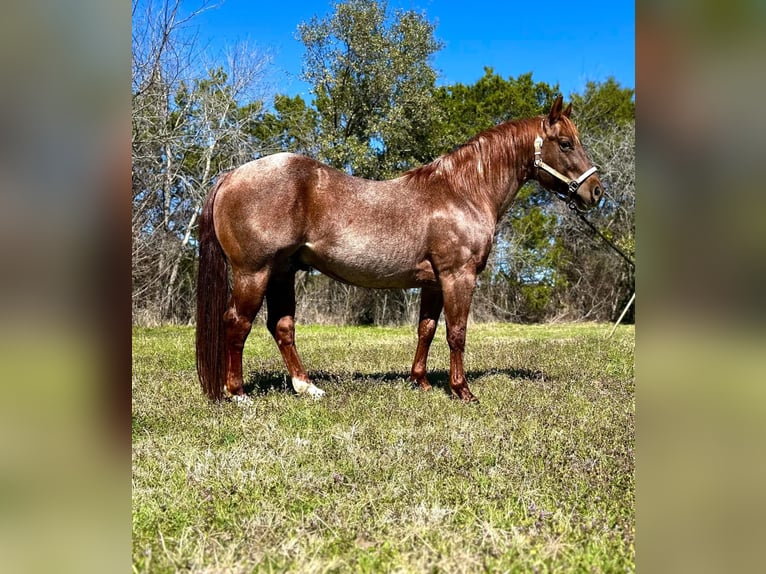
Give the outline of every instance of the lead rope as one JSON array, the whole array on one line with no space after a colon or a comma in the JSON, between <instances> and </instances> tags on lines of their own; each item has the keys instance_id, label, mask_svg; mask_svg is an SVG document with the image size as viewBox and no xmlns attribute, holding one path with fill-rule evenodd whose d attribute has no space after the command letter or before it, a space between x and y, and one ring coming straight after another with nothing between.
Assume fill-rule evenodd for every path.
<instances>
[{"instance_id":1,"label":"lead rope","mask_svg":"<svg viewBox=\"0 0 766 574\"><path fill-rule=\"evenodd\" d=\"M605 242L627 262L635 273L635 263L619 248L593 225L590 221L587 220L582 212L576 211L578 217L596 234ZM635 290L625 306L616 322L614 324L610 332L606 337L607 340L613 335L617 327L635 300L636 294Z\"/></svg>"},{"instance_id":2,"label":"lead rope","mask_svg":"<svg viewBox=\"0 0 766 574\"><path fill-rule=\"evenodd\" d=\"M627 262L633 269L635 272L635 263L618 247L599 230L589 221L585 217L583 213L579 211L576 211L577 216L596 234L605 242Z\"/></svg>"}]
</instances>

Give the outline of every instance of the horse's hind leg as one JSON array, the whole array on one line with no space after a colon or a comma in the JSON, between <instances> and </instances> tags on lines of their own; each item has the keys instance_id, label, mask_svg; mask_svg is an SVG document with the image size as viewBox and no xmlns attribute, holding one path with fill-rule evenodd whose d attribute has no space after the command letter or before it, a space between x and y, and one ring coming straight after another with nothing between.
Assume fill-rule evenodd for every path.
<instances>
[{"instance_id":1,"label":"horse's hind leg","mask_svg":"<svg viewBox=\"0 0 766 574\"><path fill-rule=\"evenodd\" d=\"M244 395L242 366L242 353L245 341L252 327L252 323L262 304L268 281L269 273L267 268L254 273L234 272L232 292L229 307L224 315L227 364L226 389L234 396Z\"/></svg>"},{"instance_id":2,"label":"horse's hind leg","mask_svg":"<svg viewBox=\"0 0 766 574\"><path fill-rule=\"evenodd\" d=\"M295 325L294 320L296 303L295 299L294 272L286 272L273 276L268 285L266 296L268 313L267 326L277 344L290 376L294 390L299 394L306 394L315 398L320 398L325 392L311 383L306 372L303 367L295 343Z\"/></svg>"},{"instance_id":3,"label":"horse's hind leg","mask_svg":"<svg viewBox=\"0 0 766 574\"><path fill-rule=\"evenodd\" d=\"M410 380L417 382L423 390L431 390L431 386L426 377L428 353L437 327L438 320L443 306L443 299L441 290L424 288L421 291L420 311L418 329L418 342L416 352L411 371Z\"/></svg>"}]
</instances>

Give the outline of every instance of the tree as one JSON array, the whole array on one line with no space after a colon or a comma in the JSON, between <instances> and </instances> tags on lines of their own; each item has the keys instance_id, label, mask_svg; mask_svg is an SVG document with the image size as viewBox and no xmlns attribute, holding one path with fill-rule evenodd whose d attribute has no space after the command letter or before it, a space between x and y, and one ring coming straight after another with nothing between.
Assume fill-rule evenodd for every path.
<instances>
[{"instance_id":1,"label":"tree","mask_svg":"<svg viewBox=\"0 0 766 574\"><path fill-rule=\"evenodd\" d=\"M558 92L558 85L551 86L546 83L533 81L531 72L506 79L496 74L491 67L484 67L484 75L473 85L457 84L439 87L434 95L441 110L438 132L441 142L439 153L443 153L464 142L481 131L506 121L530 117L547 113Z\"/></svg>"},{"instance_id":2,"label":"tree","mask_svg":"<svg viewBox=\"0 0 766 574\"><path fill-rule=\"evenodd\" d=\"M601 83L589 81L583 94L571 94L571 101L574 109L578 110L578 127L580 131L593 137L600 132L608 132L616 125L622 125L634 122L635 116L635 110L634 89L624 88L611 76L605 81Z\"/></svg>"},{"instance_id":3,"label":"tree","mask_svg":"<svg viewBox=\"0 0 766 574\"><path fill-rule=\"evenodd\" d=\"M297 153L316 158L319 153L319 143L318 120L316 110L308 106L301 96L290 97L285 95L276 95L273 104L273 110L264 114L260 122L254 126L253 135L265 144L268 152L273 153L282 151Z\"/></svg>"},{"instance_id":4,"label":"tree","mask_svg":"<svg viewBox=\"0 0 766 574\"><path fill-rule=\"evenodd\" d=\"M434 26L422 15L415 12L398 10L391 15L386 4L368 0L349 0L334 5L334 12L324 19L315 18L299 26L299 37L306 49L302 77L311 84L318 117L319 141L319 158L336 167L362 177L380 179L393 176L431 158L431 150L428 145L434 119L433 93L436 73L428 60L442 46L433 36Z\"/></svg>"},{"instance_id":5,"label":"tree","mask_svg":"<svg viewBox=\"0 0 766 574\"><path fill-rule=\"evenodd\" d=\"M262 112L263 105L257 97L257 89L268 63L268 56L241 45L229 51L224 62L198 69L191 63L205 60L205 54L197 49L189 23L207 4L183 15L180 0L146 0L133 3L133 46L132 175L133 207L132 228L133 300L134 320L155 321L187 321L193 314L192 302L196 249L194 243L197 214L214 178L220 171L234 167L256 156L260 148L259 142L249 134Z\"/></svg>"},{"instance_id":6,"label":"tree","mask_svg":"<svg viewBox=\"0 0 766 574\"><path fill-rule=\"evenodd\" d=\"M588 82L584 94L572 94L571 99L574 110L574 118L578 126L583 144L592 160L599 168L599 174L605 193L601 206L587 214L587 219L631 258L635 253L635 113L634 90L620 86L612 77L602 83ZM558 222L554 230L555 242L561 248L556 268L562 280L562 287L552 297L551 306L563 318L574 319L615 320L635 290L634 268L613 251L580 220L561 205L555 205L558 215ZM633 320L633 309L625 320Z\"/></svg>"},{"instance_id":7,"label":"tree","mask_svg":"<svg viewBox=\"0 0 766 574\"><path fill-rule=\"evenodd\" d=\"M180 0L133 0L133 283L134 321L186 321L191 318L196 260L196 218L201 204L217 174L268 153L289 150L319 159L355 175L378 179L390 178L447 152L482 130L507 120L546 114L559 88L533 79L531 73L503 79L489 67L475 84L435 87L436 73L429 62L441 43L434 38L434 27L423 14L407 11L390 12L384 2L355 0L338 3L329 17L301 24L297 34L306 47L303 77L311 83L314 100L309 105L299 96L276 96L270 109L259 87L269 60L268 55L239 45L224 58L208 59L195 43L192 23L197 13L210 7L205 0L189 12L183 12ZM476 289L474 315L481 320L614 319L634 290L633 270L595 238L563 204L534 183L524 187L498 226L496 244ZM634 93L611 78L602 83L589 82L583 94L570 94L582 141L596 165L607 195L602 206L587 217L630 255L634 251L635 161ZM298 280L300 315L312 321L388 323L411 319L417 313L417 297L410 291L375 292L342 285L317 274L301 274Z\"/></svg>"}]
</instances>

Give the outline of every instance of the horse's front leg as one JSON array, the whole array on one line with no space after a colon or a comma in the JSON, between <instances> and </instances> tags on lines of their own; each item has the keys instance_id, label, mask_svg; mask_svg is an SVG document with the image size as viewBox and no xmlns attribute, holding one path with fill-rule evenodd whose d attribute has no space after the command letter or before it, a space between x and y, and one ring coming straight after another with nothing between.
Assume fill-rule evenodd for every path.
<instances>
[{"instance_id":1,"label":"horse's front leg","mask_svg":"<svg viewBox=\"0 0 766 574\"><path fill-rule=\"evenodd\" d=\"M423 390L431 390L431 386L427 379L427 360L429 351L443 306L443 297L440 289L432 289L424 287L421 292L420 308L418 330L418 342L410 376L410 380L417 382Z\"/></svg>"},{"instance_id":2,"label":"horse's front leg","mask_svg":"<svg viewBox=\"0 0 766 574\"><path fill-rule=\"evenodd\" d=\"M467 321L476 278L475 273L463 269L456 273L444 275L440 279L442 287L444 302L444 309L447 331L447 340L450 350L450 386L453 396L467 402L477 402L478 400L469 389L465 375L463 359L465 349Z\"/></svg>"}]
</instances>

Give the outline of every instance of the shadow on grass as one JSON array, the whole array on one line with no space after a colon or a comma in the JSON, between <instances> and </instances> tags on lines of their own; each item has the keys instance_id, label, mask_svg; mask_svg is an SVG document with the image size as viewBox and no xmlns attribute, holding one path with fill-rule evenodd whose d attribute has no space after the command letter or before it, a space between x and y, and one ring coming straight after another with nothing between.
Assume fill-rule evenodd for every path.
<instances>
[{"instance_id":1,"label":"shadow on grass","mask_svg":"<svg viewBox=\"0 0 766 574\"><path fill-rule=\"evenodd\" d=\"M418 387L417 383L409 381L409 373L401 371L392 371L384 373L375 373L351 372L335 373L319 370L309 372L309 379L322 389L324 384L339 384L344 380L351 379L368 382L372 384L387 384L404 381L410 382L414 391ZM261 395L271 392L280 392L295 394L286 371L278 371L271 370L250 372L244 385L245 392L249 395ZM466 372L469 385L480 378L490 375L503 375L511 379L522 379L535 382L544 382L550 379L541 370L520 369L498 369L476 370ZM448 370L437 370L428 372L428 379L434 389L438 389L451 397Z\"/></svg>"}]
</instances>

